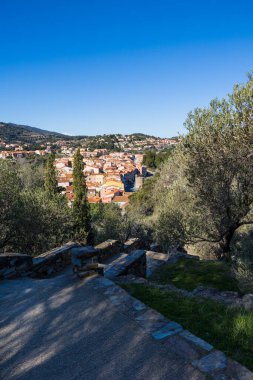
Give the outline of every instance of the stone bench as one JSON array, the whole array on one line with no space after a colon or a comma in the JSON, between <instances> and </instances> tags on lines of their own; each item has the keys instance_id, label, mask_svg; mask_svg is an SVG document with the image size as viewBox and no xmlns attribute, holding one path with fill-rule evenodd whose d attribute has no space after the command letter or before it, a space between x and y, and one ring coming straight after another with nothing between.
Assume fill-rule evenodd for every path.
<instances>
[{"instance_id":1,"label":"stone bench","mask_svg":"<svg viewBox=\"0 0 253 380\"><path fill-rule=\"evenodd\" d=\"M105 277L110 278L108 279L113 279L118 276L131 274L142 277L145 277L146 273L146 250L137 250L129 254L124 254L105 268L104 273Z\"/></svg>"}]
</instances>

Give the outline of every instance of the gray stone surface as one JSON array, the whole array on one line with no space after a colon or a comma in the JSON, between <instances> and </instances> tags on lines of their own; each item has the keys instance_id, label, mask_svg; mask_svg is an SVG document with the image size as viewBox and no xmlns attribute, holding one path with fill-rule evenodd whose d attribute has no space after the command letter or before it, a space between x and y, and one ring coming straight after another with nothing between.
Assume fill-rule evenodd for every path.
<instances>
[{"instance_id":1,"label":"gray stone surface","mask_svg":"<svg viewBox=\"0 0 253 380\"><path fill-rule=\"evenodd\" d=\"M178 335L172 335L162 343L167 346L168 346L169 350L173 351L173 352L187 360L191 360L191 361L199 359L203 355L203 351L194 345L190 342L185 340L184 338L177 334Z\"/></svg>"},{"instance_id":2,"label":"gray stone surface","mask_svg":"<svg viewBox=\"0 0 253 380\"><path fill-rule=\"evenodd\" d=\"M141 311L146 309L146 305L141 302L142 301L136 300L134 301L133 302L133 308L137 311Z\"/></svg>"},{"instance_id":3,"label":"gray stone surface","mask_svg":"<svg viewBox=\"0 0 253 380\"><path fill-rule=\"evenodd\" d=\"M146 276L147 278L151 277L155 270L159 268L159 267L167 262L169 256L166 254L158 252L152 251L146 251L147 263L147 267Z\"/></svg>"},{"instance_id":4,"label":"gray stone surface","mask_svg":"<svg viewBox=\"0 0 253 380\"><path fill-rule=\"evenodd\" d=\"M160 329L166 325L169 321L162 315L156 311L148 308L147 310L142 313L135 316L135 319L140 326L146 331L150 333L152 333Z\"/></svg>"},{"instance_id":5,"label":"gray stone surface","mask_svg":"<svg viewBox=\"0 0 253 380\"><path fill-rule=\"evenodd\" d=\"M135 250L130 254L126 255L122 255L114 261L105 267L104 273L105 277L110 278L108 279L113 279L119 276L130 274L132 274L145 277L146 273L146 255L145 250Z\"/></svg>"},{"instance_id":6,"label":"gray stone surface","mask_svg":"<svg viewBox=\"0 0 253 380\"><path fill-rule=\"evenodd\" d=\"M76 248L80 245L70 242L63 246L44 253L38 256L33 259L32 275L33 277L44 278L48 277L53 274L61 271L67 266L71 263L72 249Z\"/></svg>"},{"instance_id":7,"label":"gray stone surface","mask_svg":"<svg viewBox=\"0 0 253 380\"><path fill-rule=\"evenodd\" d=\"M225 374L226 378L226 380L229 379L250 380L253 380L253 373L243 366L236 362L231 360L232 359L228 359L228 365L226 370L222 372ZM214 380L216 380L215 378L214 376Z\"/></svg>"},{"instance_id":8,"label":"gray stone surface","mask_svg":"<svg viewBox=\"0 0 253 380\"><path fill-rule=\"evenodd\" d=\"M140 327L137 322L129 318L111 303L110 296L103 293L113 285L110 281L106 279L80 281L69 271L55 278L38 280L28 278L10 281L3 281L0 285L0 358L1 378L6 380L83 379L88 380L101 379L106 380L143 379L204 380L205 376L196 368L173 352L160 342L155 340ZM119 294L114 289L114 295Z\"/></svg>"},{"instance_id":9,"label":"gray stone surface","mask_svg":"<svg viewBox=\"0 0 253 380\"><path fill-rule=\"evenodd\" d=\"M157 330L152 333L152 335L155 339L160 340L161 340L168 337L169 336L179 333L181 330L182 332L182 326L175 322L169 322L164 326Z\"/></svg>"},{"instance_id":10,"label":"gray stone surface","mask_svg":"<svg viewBox=\"0 0 253 380\"><path fill-rule=\"evenodd\" d=\"M199 360L196 360L192 362L193 365L203 372L207 373L216 370L225 369L227 365L227 359L226 355L222 352L218 351L213 351L213 352L203 357Z\"/></svg>"},{"instance_id":11,"label":"gray stone surface","mask_svg":"<svg viewBox=\"0 0 253 380\"><path fill-rule=\"evenodd\" d=\"M32 257L28 255L24 254L16 253L3 253L5 254L0 254L0 279L3 279L19 277L25 275L30 272L30 271L32 267Z\"/></svg>"},{"instance_id":12,"label":"gray stone surface","mask_svg":"<svg viewBox=\"0 0 253 380\"><path fill-rule=\"evenodd\" d=\"M99 262L103 263L104 262L109 258L113 256L119 254L117 253L123 252L124 244L117 240L114 240L110 239L106 241L94 247L99 250Z\"/></svg>"},{"instance_id":13,"label":"gray stone surface","mask_svg":"<svg viewBox=\"0 0 253 380\"><path fill-rule=\"evenodd\" d=\"M138 238L129 238L124 244L124 252L129 253L137 249L143 248L143 244L141 240Z\"/></svg>"},{"instance_id":14,"label":"gray stone surface","mask_svg":"<svg viewBox=\"0 0 253 380\"><path fill-rule=\"evenodd\" d=\"M194 335L187 330L185 330L179 334L181 335L181 336L191 342L203 349L207 351L211 351L213 348L214 347L200 338Z\"/></svg>"}]
</instances>

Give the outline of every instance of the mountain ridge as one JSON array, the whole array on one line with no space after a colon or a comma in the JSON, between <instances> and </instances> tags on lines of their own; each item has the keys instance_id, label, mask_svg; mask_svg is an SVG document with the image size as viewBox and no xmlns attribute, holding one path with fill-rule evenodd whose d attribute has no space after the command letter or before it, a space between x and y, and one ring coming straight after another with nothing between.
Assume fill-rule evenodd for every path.
<instances>
[{"instance_id":1,"label":"mountain ridge","mask_svg":"<svg viewBox=\"0 0 253 380\"><path fill-rule=\"evenodd\" d=\"M83 135L68 135L58 132L50 131L36 127L32 127L28 125L18 124L10 122L0 122L0 140L10 143L21 143L30 144L35 142L38 143L42 143L46 141L54 142L60 139L67 140L79 140L85 138L96 138L106 136L122 136L122 134L104 134L91 136ZM144 139L152 137L152 138L159 139L159 137L152 136L142 133L137 132L125 136L131 136L136 139Z\"/></svg>"},{"instance_id":2,"label":"mountain ridge","mask_svg":"<svg viewBox=\"0 0 253 380\"><path fill-rule=\"evenodd\" d=\"M9 143L23 143L42 142L46 140L53 141L61 139L71 140L71 137L57 132L49 131L42 129L25 125L17 124L9 122L0 122L0 139L5 141Z\"/></svg>"}]
</instances>

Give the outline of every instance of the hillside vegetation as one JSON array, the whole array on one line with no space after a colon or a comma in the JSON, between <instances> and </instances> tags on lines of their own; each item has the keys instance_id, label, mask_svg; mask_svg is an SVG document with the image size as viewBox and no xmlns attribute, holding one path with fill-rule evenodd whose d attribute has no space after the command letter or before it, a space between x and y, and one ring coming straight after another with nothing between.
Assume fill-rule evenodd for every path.
<instances>
[{"instance_id":1,"label":"hillside vegetation","mask_svg":"<svg viewBox=\"0 0 253 380\"><path fill-rule=\"evenodd\" d=\"M28 143L28 144L36 142L37 143L41 143L47 141L55 141L63 138L68 140L71 137L56 132L52 132L45 130L24 125L19 125L11 123L6 123L0 122L0 139L5 141L9 143Z\"/></svg>"},{"instance_id":2,"label":"hillside vegetation","mask_svg":"<svg viewBox=\"0 0 253 380\"><path fill-rule=\"evenodd\" d=\"M147 141L147 144L150 144L150 138L153 141L159 141L160 138L138 133L128 135L114 134L108 134L91 136L81 135L72 136L33 127L25 125L20 125L12 123L8 123L0 122L0 141L11 144L21 144L28 145L31 150L34 146L37 149L44 144L48 142L52 144L59 140L64 141L71 147L79 147L81 146L90 150L101 149L106 149L109 151L114 151L118 152L131 147L134 151L135 144L137 147L138 142Z\"/></svg>"}]
</instances>

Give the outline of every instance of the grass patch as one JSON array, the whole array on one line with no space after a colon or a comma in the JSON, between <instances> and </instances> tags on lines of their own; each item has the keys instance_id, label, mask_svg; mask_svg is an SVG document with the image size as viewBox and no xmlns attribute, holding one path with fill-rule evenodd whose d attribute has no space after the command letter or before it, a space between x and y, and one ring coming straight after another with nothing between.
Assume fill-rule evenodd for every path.
<instances>
[{"instance_id":1,"label":"grass patch","mask_svg":"<svg viewBox=\"0 0 253 380\"><path fill-rule=\"evenodd\" d=\"M200 261L181 258L174 264L167 264L156 270L151 279L161 284L172 284L178 287L191 291L198 286L210 287L215 288L221 291L239 291L237 280L231 276L231 268L228 264L214 261Z\"/></svg>"},{"instance_id":2,"label":"grass patch","mask_svg":"<svg viewBox=\"0 0 253 380\"><path fill-rule=\"evenodd\" d=\"M209 300L195 299L183 297L174 292L169 291L163 292L158 289L152 287L139 284L131 284L122 286L134 296L152 308L158 311L169 319L177 322L190 331L213 345L216 349L220 349L233 359L253 370L253 314L241 309L229 308L217 302Z\"/></svg>"}]
</instances>

